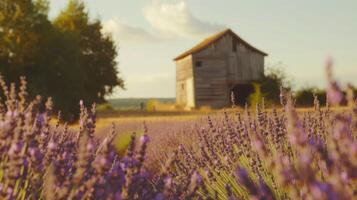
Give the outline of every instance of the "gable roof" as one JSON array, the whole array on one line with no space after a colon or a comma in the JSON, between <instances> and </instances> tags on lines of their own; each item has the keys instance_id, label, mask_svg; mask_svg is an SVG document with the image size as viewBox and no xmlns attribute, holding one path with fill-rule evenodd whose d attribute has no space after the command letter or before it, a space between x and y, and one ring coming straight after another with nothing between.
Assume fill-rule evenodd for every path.
<instances>
[{"instance_id":1,"label":"gable roof","mask_svg":"<svg viewBox=\"0 0 357 200\"><path fill-rule=\"evenodd\" d=\"M227 34L231 34L235 38L247 47L256 52L261 54L265 56L269 55L268 54L254 47L240 37L230 29L225 29L225 30L211 36L205 39L201 42L192 48L173 59L175 61L179 60L185 57L194 53L196 53L204 49L221 38Z\"/></svg>"}]
</instances>

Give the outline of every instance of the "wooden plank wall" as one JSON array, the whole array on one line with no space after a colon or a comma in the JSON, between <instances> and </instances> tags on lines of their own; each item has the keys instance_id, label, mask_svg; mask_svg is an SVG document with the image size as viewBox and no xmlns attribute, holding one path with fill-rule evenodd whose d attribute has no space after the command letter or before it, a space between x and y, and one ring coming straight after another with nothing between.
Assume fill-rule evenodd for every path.
<instances>
[{"instance_id":1,"label":"wooden plank wall","mask_svg":"<svg viewBox=\"0 0 357 200\"><path fill-rule=\"evenodd\" d=\"M235 52L231 51L228 56L229 56L229 63L230 61L228 78L230 82L238 82L251 81L258 80L262 78L264 74L264 56L252 50L238 41L235 42L237 51ZM234 37L230 36L229 36L233 42Z\"/></svg>"},{"instance_id":2,"label":"wooden plank wall","mask_svg":"<svg viewBox=\"0 0 357 200\"><path fill-rule=\"evenodd\" d=\"M192 56L188 56L180 60L176 61L176 102L178 105L185 106L187 105L187 84L186 80L190 78L193 78L192 61Z\"/></svg>"},{"instance_id":3,"label":"wooden plank wall","mask_svg":"<svg viewBox=\"0 0 357 200\"><path fill-rule=\"evenodd\" d=\"M230 104L230 96L229 91L232 83L247 82L260 79L263 77L264 71L264 56L251 50L238 42L233 43L233 39L232 35L226 35L226 36L217 41L205 49L197 53L193 54L192 58L193 68L193 72L195 87L195 92L196 106L198 107L207 105L216 108L223 107ZM233 44L237 44L236 52L233 51ZM195 66L198 61L203 65L201 67Z\"/></svg>"},{"instance_id":4,"label":"wooden plank wall","mask_svg":"<svg viewBox=\"0 0 357 200\"><path fill-rule=\"evenodd\" d=\"M195 89L196 105L197 107L204 106L209 106L214 108L218 108L226 106L228 101L227 80L228 67L229 63L227 61L227 54L232 47L228 37L224 37L219 40L205 49L193 55L193 65L195 81ZM202 66L200 67L195 66L198 61L202 62Z\"/></svg>"},{"instance_id":5,"label":"wooden plank wall","mask_svg":"<svg viewBox=\"0 0 357 200\"><path fill-rule=\"evenodd\" d=\"M227 91L226 84L227 81L226 76L227 72L226 67L227 63L225 59L208 57L204 59L201 57L200 61L202 62L202 67L194 67L195 79L194 78L195 88L195 92L196 106L198 107L208 105L214 108L225 106L227 101L226 96Z\"/></svg>"}]
</instances>

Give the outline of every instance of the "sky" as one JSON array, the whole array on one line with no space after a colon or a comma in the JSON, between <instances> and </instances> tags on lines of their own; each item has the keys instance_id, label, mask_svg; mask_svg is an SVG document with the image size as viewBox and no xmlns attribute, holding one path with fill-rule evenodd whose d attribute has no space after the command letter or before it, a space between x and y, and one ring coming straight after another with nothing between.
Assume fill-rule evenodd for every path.
<instances>
[{"instance_id":1,"label":"sky","mask_svg":"<svg viewBox=\"0 0 357 200\"><path fill-rule=\"evenodd\" d=\"M357 86L357 0L301 0L297 1L275 0L151 0L84 0L92 19L99 18L104 24L103 32L112 34L118 46L118 68L120 72L119 76L125 80L126 90L117 90L109 98L146 97L175 97L175 64L172 59L208 36L229 27L243 38L254 46L269 54L265 61L266 67L280 67L292 78L295 88L310 86L325 87L324 64L330 56L334 61L335 76L342 86L349 82ZM55 17L67 4L67 0L51 0L51 18Z\"/></svg>"}]
</instances>

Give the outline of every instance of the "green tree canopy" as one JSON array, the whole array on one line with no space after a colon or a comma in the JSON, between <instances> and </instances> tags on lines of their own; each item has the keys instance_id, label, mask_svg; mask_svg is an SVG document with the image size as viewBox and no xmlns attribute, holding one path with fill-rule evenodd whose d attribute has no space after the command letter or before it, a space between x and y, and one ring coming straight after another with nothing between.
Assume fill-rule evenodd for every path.
<instances>
[{"instance_id":1,"label":"green tree canopy","mask_svg":"<svg viewBox=\"0 0 357 200\"><path fill-rule=\"evenodd\" d=\"M115 86L124 87L122 79L118 78L117 64L115 60L117 56L116 46L110 36L104 35L101 31L102 25L99 20L91 21L83 3L79 1L70 1L66 9L52 22L48 18L48 0L0 0L0 72L7 82L13 82L18 80L20 76L26 76L29 81L29 92L33 95L40 94L46 97L53 97L58 110L62 111L67 117L72 113L77 113L79 100L83 99L87 102L103 102L105 95L110 94Z\"/></svg>"},{"instance_id":2,"label":"green tree canopy","mask_svg":"<svg viewBox=\"0 0 357 200\"><path fill-rule=\"evenodd\" d=\"M78 46L80 47L80 64L84 79L85 99L89 101L103 102L105 94L111 93L115 86L125 87L123 81L117 77L118 72L116 68L117 64L115 60L117 56L116 47L111 37L102 33L102 23L98 20L91 21L83 3L80 1L74 0L70 0L66 9L60 13L60 15L55 19L54 23L61 31L66 32L74 36Z\"/></svg>"},{"instance_id":3,"label":"green tree canopy","mask_svg":"<svg viewBox=\"0 0 357 200\"><path fill-rule=\"evenodd\" d=\"M12 80L26 73L30 69L36 67L36 61L38 58L38 53L43 45L43 38L51 28L51 23L47 20L47 16L43 14L39 8L37 8L34 2L27 0L3 0L0 4L0 55L1 72L7 77L5 78Z\"/></svg>"}]
</instances>

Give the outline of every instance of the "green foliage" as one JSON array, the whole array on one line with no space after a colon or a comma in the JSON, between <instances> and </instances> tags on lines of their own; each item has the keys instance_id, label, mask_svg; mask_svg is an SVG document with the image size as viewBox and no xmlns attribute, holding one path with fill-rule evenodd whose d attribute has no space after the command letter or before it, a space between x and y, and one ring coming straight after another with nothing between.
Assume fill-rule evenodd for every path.
<instances>
[{"instance_id":1,"label":"green foliage","mask_svg":"<svg viewBox=\"0 0 357 200\"><path fill-rule=\"evenodd\" d=\"M272 103L276 103L279 102L279 98L280 90L281 87L286 88L290 88L290 84L287 80L287 79L286 75L284 71L278 68L268 68L267 71L265 78L262 83L262 90L266 95L268 101L269 99Z\"/></svg>"},{"instance_id":2,"label":"green foliage","mask_svg":"<svg viewBox=\"0 0 357 200\"><path fill-rule=\"evenodd\" d=\"M39 12L46 15L48 14L50 8L49 7L49 1L45 0L35 0L35 7L37 8L38 12Z\"/></svg>"},{"instance_id":3,"label":"green foliage","mask_svg":"<svg viewBox=\"0 0 357 200\"><path fill-rule=\"evenodd\" d=\"M296 105L299 106L310 106L314 105L314 95L316 95L320 103L320 105L326 105L326 91L313 87L304 87L297 91L296 91L294 96L296 101Z\"/></svg>"},{"instance_id":4,"label":"green foliage","mask_svg":"<svg viewBox=\"0 0 357 200\"><path fill-rule=\"evenodd\" d=\"M146 104L145 109L146 107L146 111L156 111L157 109L157 105L158 107L159 103L157 100L153 99L149 100Z\"/></svg>"},{"instance_id":5,"label":"green foliage","mask_svg":"<svg viewBox=\"0 0 357 200\"><path fill-rule=\"evenodd\" d=\"M98 105L97 108L98 111L113 111L114 110L113 106L109 103L105 103Z\"/></svg>"},{"instance_id":6,"label":"green foliage","mask_svg":"<svg viewBox=\"0 0 357 200\"><path fill-rule=\"evenodd\" d=\"M131 132L125 132L127 133L122 133L117 136L114 141L115 148L119 155L125 155L126 151L128 148L131 141L131 140L133 133ZM143 134L143 132L141 131L138 133L135 132L135 134L137 137L141 137Z\"/></svg>"},{"instance_id":7,"label":"green foliage","mask_svg":"<svg viewBox=\"0 0 357 200\"><path fill-rule=\"evenodd\" d=\"M281 87L285 89L290 89L291 85L285 73L282 69L278 68L267 68L265 77L260 81L256 84L260 85L259 90L260 91L255 91L259 93L257 94L252 94L253 96L260 97L264 97L265 100L267 105L274 105L279 104L280 98L279 100L280 90Z\"/></svg>"},{"instance_id":8,"label":"green foliage","mask_svg":"<svg viewBox=\"0 0 357 200\"><path fill-rule=\"evenodd\" d=\"M253 83L254 91L255 92L251 94L248 98L249 105L254 106L256 106L259 102L260 104L263 98L264 98L264 94L262 93L261 88L262 86L258 83Z\"/></svg>"},{"instance_id":9,"label":"green foliage","mask_svg":"<svg viewBox=\"0 0 357 200\"><path fill-rule=\"evenodd\" d=\"M101 33L102 25L99 20L91 21L90 22L88 14L85 10L84 4L78 1L74 0L70 1L68 6L55 20L54 25L63 31L71 33L74 37L76 42L80 49L80 66L84 81L83 87L86 92L84 98L90 101L103 102L106 94L113 92L113 88L116 86L124 87L123 80L117 78L118 71L115 67L117 64L115 60L117 56L116 47L111 37Z\"/></svg>"},{"instance_id":10,"label":"green foliage","mask_svg":"<svg viewBox=\"0 0 357 200\"><path fill-rule=\"evenodd\" d=\"M108 99L108 101L112 106L115 110L140 110L142 109L141 106L145 106L152 98L119 98L115 99ZM175 98L154 98L161 104L175 104L176 100Z\"/></svg>"},{"instance_id":11,"label":"green foliage","mask_svg":"<svg viewBox=\"0 0 357 200\"><path fill-rule=\"evenodd\" d=\"M71 0L65 10L52 22L48 18L49 5L47 0L2 0L0 6L0 73L4 75L6 82L13 82L20 76L26 76L29 81L29 89L31 95L41 94L45 97L53 97L56 101L56 110L61 110L67 120L77 117L69 113L76 113L79 100L84 99L90 103L95 102L101 103L105 101L104 96L113 92L115 86L124 87L123 80L117 77L116 60L117 54L116 47L110 36L101 33L102 25L99 20L91 21L83 3Z\"/></svg>"}]
</instances>

